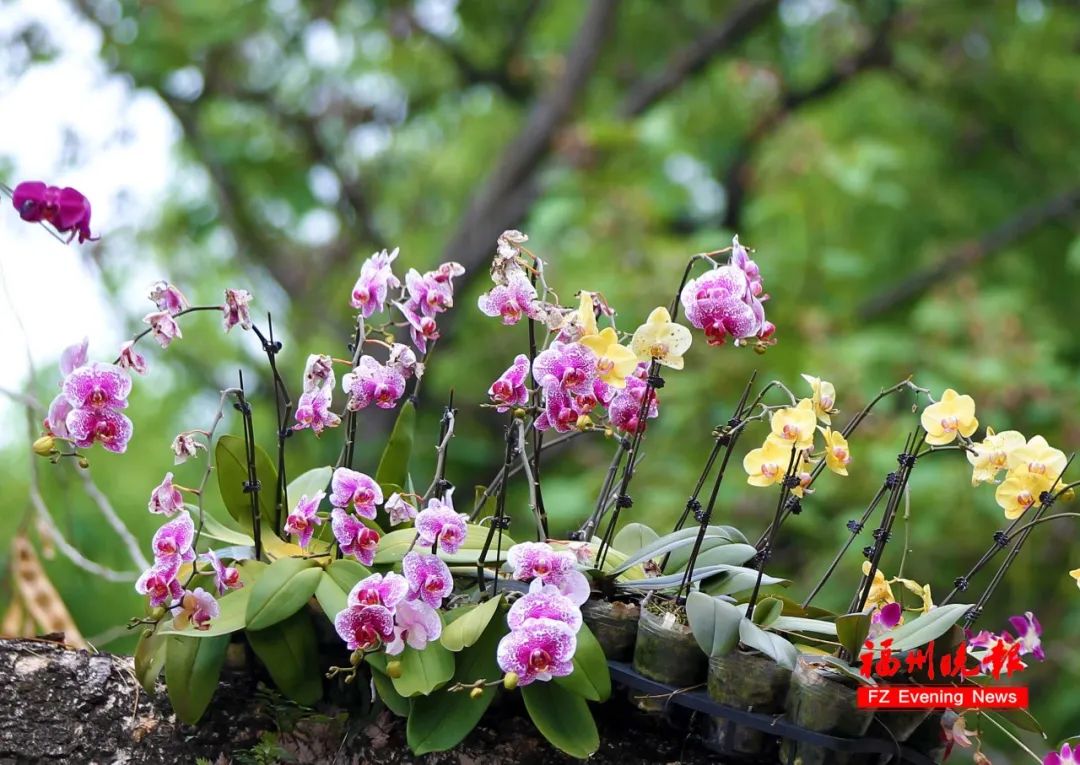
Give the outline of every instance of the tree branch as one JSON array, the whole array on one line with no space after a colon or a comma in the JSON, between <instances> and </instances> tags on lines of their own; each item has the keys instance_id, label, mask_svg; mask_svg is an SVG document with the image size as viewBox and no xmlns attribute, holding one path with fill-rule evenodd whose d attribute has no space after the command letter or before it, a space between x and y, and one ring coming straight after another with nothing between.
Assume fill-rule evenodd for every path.
<instances>
[{"instance_id":1,"label":"tree branch","mask_svg":"<svg viewBox=\"0 0 1080 765\"><path fill-rule=\"evenodd\" d=\"M630 87L618 110L621 117L628 118L639 116L703 69L718 55L728 50L743 40L772 14L778 4L778 0L743 0L728 16L689 44L672 55L666 67L658 74L644 78Z\"/></svg>"},{"instance_id":2,"label":"tree branch","mask_svg":"<svg viewBox=\"0 0 1080 765\"><path fill-rule=\"evenodd\" d=\"M874 318L917 297L947 275L978 264L1003 251L1011 244L1021 239L1047 223L1070 217L1080 211L1080 185L1026 207L1011 217L1006 219L978 238L962 244L937 262L910 275L894 286L871 297L860 307L859 314L862 319Z\"/></svg>"}]
</instances>

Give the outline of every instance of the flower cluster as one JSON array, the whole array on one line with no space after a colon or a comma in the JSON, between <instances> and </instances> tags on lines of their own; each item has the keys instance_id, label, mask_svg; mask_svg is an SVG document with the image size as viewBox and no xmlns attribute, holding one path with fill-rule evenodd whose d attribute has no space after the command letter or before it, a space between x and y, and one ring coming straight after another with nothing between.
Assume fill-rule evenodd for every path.
<instances>
[{"instance_id":1,"label":"flower cluster","mask_svg":"<svg viewBox=\"0 0 1080 765\"><path fill-rule=\"evenodd\" d=\"M829 382L804 374L804 378L811 387L813 397L801 399L793 406L779 408L770 413L770 432L761 447L752 450L744 457L743 466L748 476L747 482L752 486L765 487L782 483L789 472L799 480L791 489L793 494L800 497L811 488L816 466L823 462L827 468L838 475L846 476L852 459L848 443L843 433L831 429L831 415L835 413L835 389ZM815 438L818 433L822 435L823 447L821 452L815 452Z\"/></svg>"},{"instance_id":2,"label":"flower cluster","mask_svg":"<svg viewBox=\"0 0 1080 765\"><path fill-rule=\"evenodd\" d=\"M352 556L367 566L373 563L380 537L376 530L363 523L362 519L375 519L378 505L383 503L383 493L377 481L363 473L342 467L334 471L331 481L330 502L333 508L331 512L331 529L343 555Z\"/></svg>"},{"instance_id":3,"label":"flower cluster","mask_svg":"<svg viewBox=\"0 0 1080 765\"><path fill-rule=\"evenodd\" d=\"M70 233L69 242L77 236L80 243L97 239L90 234L91 206L87 198L74 188L50 186L41 181L27 181L18 184L13 190L12 199L13 205L23 220L30 222L49 222L59 233Z\"/></svg>"},{"instance_id":4,"label":"flower cluster","mask_svg":"<svg viewBox=\"0 0 1080 765\"><path fill-rule=\"evenodd\" d=\"M576 570L574 553L555 550L547 543L521 543L508 550L508 563L513 569L514 579L531 582L529 592L514 603L507 615L510 632L500 640L496 658L504 673L516 675L518 684L524 686L538 680L545 681L570 674L573 670L573 657L576 650L577 634L582 625L581 606L589 596L589 584L584 574Z\"/></svg>"},{"instance_id":5,"label":"flower cluster","mask_svg":"<svg viewBox=\"0 0 1080 765\"><path fill-rule=\"evenodd\" d=\"M325 429L336 427L341 421L339 416L331 411L333 392L336 380L332 365L332 359L327 355L313 354L307 358L303 381L303 390L296 407L294 431L310 428L317 436Z\"/></svg>"},{"instance_id":6,"label":"flower cluster","mask_svg":"<svg viewBox=\"0 0 1080 765\"><path fill-rule=\"evenodd\" d=\"M435 498L430 499L426 507L415 516L415 526L418 544L432 549L450 554L456 553L464 542L467 532L467 514L455 512L452 502L452 492L449 492L443 499Z\"/></svg>"},{"instance_id":7,"label":"flower cluster","mask_svg":"<svg viewBox=\"0 0 1080 765\"><path fill-rule=\"evenodd\" d=\"M763 293L763 284L758 266L735 236L733 240L731 261L687 282L680 296L687 318L694 327L703 330L710 345L723 345L730 336L736 345L746 344L752 340L763 343L769 341L775 332L775 325L765 319L764 304L769 295Z\"/></svg>"},{"instance_id":8,"label":"flower cluster","mask_svg":"<svg viewBox=\"0 0 1080 765\"><path fill-rule=\"evenodd\" d=\"M132 422L120 410L127 408L132 384L130 376L117 365L87 361L87 342L68 347L62 354L60 366L64 378L61 384L61 392L51 402L44 425L46 432L55 437L70 440L76 447L85 448L99 441L106 450L118 453L125 452L133 430Z\"/></svg>"},{"instance_id":9,"label":"flower cluster","mask_svg":"<svg viewBox=\"0 0 1080 765\"><path fill-rule=\"evenodd\" d=\"M407 645L420 651L430 642L439 638L443 626L437 610L452 588L452 579L448 567L435 555L412 552L403 559L403 575L392 572L372 575L358 582L348 595L347 607L335 617L335 629L351 651L369 651L385 643L386 654L399 655Z\"/></svg>"}]
</instances>

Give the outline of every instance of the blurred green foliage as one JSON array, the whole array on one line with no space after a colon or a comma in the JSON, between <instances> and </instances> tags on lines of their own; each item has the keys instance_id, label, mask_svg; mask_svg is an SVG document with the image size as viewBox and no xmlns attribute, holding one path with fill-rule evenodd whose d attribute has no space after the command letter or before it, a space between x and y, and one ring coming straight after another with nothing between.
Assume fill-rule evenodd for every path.
<instances>
[{"instance_id":1,"label":"blurred green foliage","mask_svg":"<svg viewBox=\"0 0 1080 765\"><path fill-rule=\"evenodd\" d=\"M1080 443L1080 346L1074 312L1080 252L1075 216L1080 160L1080 109L1076 59L1080 15L1073 6L1046 0L1001 0L973 3L795 0L752 2L615 2L573 111L547 134L539 157L511 192L530 192L518 216L490 206L491 226L522 228L549 265L549 282L566 301L580 288L603 292L628 330L672 295L688 254L727 245L734 231L757 252L780 342L765 355L695 342L684 372L670 374L625 517L667 527L681 510L711 444L710 427L725 420L751 371L804 393L801 371L835 382L842 423L879 390L909 375L938 393L947 386L975 396L982 424L1042 434L1067 451ZM533 0L510 3L298 0L133 2L79 0L74 8L104 32L101 55L112 69L164 98L183 131L184 174L152 228L99 244L102 280L127 302L145 288L124 278L133 264L151 259L196 302L217 301L223 285L249 286L286 344L280 363L296 388L309 351L344 355L351 324L347 293L363 258L379 246L401 246L400 266L431 267L449 255L472 269L426 378L414 475L430 475L440 406L451 388L461 416L447 471L464 509L475 485L488 482L501 460L501 419L478 407L491 380L527 345L525 325L507 328L475 311L495 237L478 248L448 246L487 177L521 158L506 150L553 87L561 87L588 9L579 0ZM197 316L167 353L151 352L152 377L137 380L130 413L137 424L133 447L124 458L93 452L93 475L142 540L158 525L144 510L149 491L173 465L168 446L176 431L208 426L220 390L241 366L255 380L256 436L268 448L274 439L269 374L251 335L222 336L217 317ZM1034 609L1046 629L1047 662L1026 672L1035 711L1054 735L1080 733L1080 651L1070 638L1080 630L1080 594L1065 572L1080 565L1073 526L1040 527L979 625L1000 630L1008 615ZM895 575L905 537L911 537L904 573L944 594L986 547L1003 520L990 487L971 488L964 458L948 452L922 461L912 479L909 520L886 555L885 571ZM884 476L916 420L910 395L886 401L854 436L851 478L826 477L780 537L771 572L793 578L795 596L806 592ZM544 495L557 534L573 528L594 500L614 444L589 436L544 459ZM97 561L123 570L131 565L70 472L41 463L47 498L70 541ZM47 567L82 629L91 637L119 624L143 607L128 585L101 584L58 556ZM759 535L776 496L746 486L735 462L720 497L718 519ZM638 115L627 105L656 75L677 69L733 13L754 16ZM2 532L12 534L28 510L28 449L19 444L4 451ZM335 460L341 433L290 440L293 473ZM390 420L381 412L364 412L359 466L372 472ZM817 603L841 609L859 579L856 548ZM43 369L34 387L42 401L51 398L57 372ZM177 467L178 483L196 485L201 464ZM511 497L519 526L527 523L520 482ZM761 427L741 443L739 457L765 434ZM899 284L913 289L896 301L887 298ZM131 649L126 637L108 647Z\"/></svg>"}]
</instances>

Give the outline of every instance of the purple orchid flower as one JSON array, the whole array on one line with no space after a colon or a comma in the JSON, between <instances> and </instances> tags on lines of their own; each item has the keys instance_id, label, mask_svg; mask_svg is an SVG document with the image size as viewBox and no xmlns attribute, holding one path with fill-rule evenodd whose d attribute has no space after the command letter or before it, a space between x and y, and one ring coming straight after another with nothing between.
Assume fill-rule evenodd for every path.
<instances>
[{"instance_id":1,"label":"purple orchid flower","mask_svg":"<svg viewBox=\"0 0 1080 765\"><path fill-rule=\"evenodd\" d=\"M70 403L64 394L60 393L51 401L44 423L45 430L52 435L62 438L71 438L66 423L66 419L73 409Z\"/></svg>"},{"instance_id":2,"label":"purple orchid flower","mask_svg":"<svg viewBox=\"0 0 1080 765\"><path fill-rule=\"evenodd\" d=\"M409 581L403 576L390 571L385 574L373 574L358 582L349 593L347 600L348 607L381 606L393 613L401 602L406 598L409 590Z\"/></svg>"},{"instance_id":3,"label":"purple orchid flower","mask_svg":"<svg viewBox=\"0 0 1080 765\"><path fill-rule=\"evenodd\" d=\"M530 588L530 592L515 602L507 615L507 623L511 630L518 630L530 619L548 619L564 623L576 634L582 625L582 614L577 605L564 595L553 585L545 584L539 579L534 579Z\"/></svg>"},{"instance_id":4,"label":"purple orchid flower","mask_svg":"<svg viewBox=\"0 0 1080 765\"><path fill-rule=\"evenodd\" d=\"M331 491L330 502L334 507L345 508L353 504L358 515L373 520L376 516L376 506L383 502L383 495L381 487L374 479L363 473L342 467L334 471L331 481Z\"/></svg>"},{"instance_id":5,"label":"purple orchid flower","mask_svg":"<svg viewBox=\"0 0 1080 765\"><path fill-rule=\"evenodd\" d=\"M509 549L507 561L513 572L514 578L520 581L540 580L544 584L553 585L576 605L583 603L589 598L590 588L587 577L574 567L575 559L574 553L567 551L557 551L548 544L540 542L529 542L515 545Z\"/></svg>"},{"instance_id":6,"label":"purple orchid flower","mask_svg":"<svg viewBox=\"0 0 1080 765\"><path fill-rule=\"evenodd\" d=\"M139 594L149 596L150 606L154 608L168 605L181 597L183 589L177 578L179 560L171 560L160 563L156 563L143 573L136 582L135 589Z\"/></svg>"},{"instance_id":7,"label":"purple orchid flower","mask_svg":"<svg viewBox=\"0 0 1080 765\"><path fill-rule=\"evenodd\" d=\"M341 422L341 418L330 409L332 402L332 388L327 388L320 390L316 389L301 394L294 417L297 423L292 427L294 431L310 428L318 437L325 429L337 427Z\"/></svg>"},{"instance_id":8,"label":"purple orchid flower","mask_svg":"<svg viewBox=\"0 0 1080 765\"><path fill-rule=\"evenodd\" d=\"M402 497L399 493L395 492L385 501L384 508L389 516L389 521L391 526L395 526L403 523L407 523L415 519L418 512L416 507Z\"/></svg>"},{"instance_id":9,"label":"purple orchid flower","mask_svg":"<svg viewBox=\"0 0 1080 765\"><path fill-rule=\"evenodd\" d=\"M760 331L765 316L760 300L753 296L746 274L738 267L729 265L716 268L686 283L680 297L688 320L694 327L704 330L709 345L723 345L729 335L737 340L753 337Z\"/></svg>"},{"instance_id":10,"label":"purple orchid flower","mask_svg":"<svg viewBox=\"0 0 1080 765\"><path fill-rule=\"evenodd\" d=\"M1066 743L1061 746L1060 751L1048 753L1043 760L1043 765L1080 765L1080 748L1074 749L1070 744Z\"/></svg>"},{"instance_id":11,"label":"purple orchid flower","mask_svg":"<svg viewBox=\"0 0 1080 765\"><path fill-rule=\"evenodd\" d=\"M410 331L410 337L415 347L422 353L427 353L427 342L433 342L439 339L440 335L436 321L432 317L420 315L410 303L395 303L394 305L399 309L409 325Z\"/></svg>"},{"instance_id":12,"label":"purple orchid flower","mask_svg":"<svg viewBox=\"0 0 1080 765\"><path fill-rule=\"evenodd\" d=\"M354 370L342 376L342 387L349 396L347 406L350 411L359 411L374 402L378 407L386 409L393 408L404 393L406 379L397 369L382 365L372 356L362 356Z\"/></svg>"},{"instance_id":13,"label":"purple orchid flower","mask_svg":"<svg viewBox=\"0 0 1080 765\"><path fill-rule=\"evenodd\" d=\"M69 376L72 372L88 363L88 338L85 338L80 342L67 347L62 351L59 363L61 374L65 377Z\"/></svg>"},{"instance_id":14,"label":"purple orchid flower","mask_svg":"<svg viewBox=\"0 0 1080 765\"><path fill-rule=\"evenodd\" d=\"M373 564L380 537L376 531L366 526L358 519L341 508L334 508L331 513L331 527L342 554L355 557L363 564L369 566Z\"/></svg>"},{"instance_id":15,"label":"purple orchid flower","mask_svg":"<svg viewBox=\"0 0 1080 765\"><path fill-rule=\"evenodd\" d=\"M250 314L250 303L253 297L247 290L226 288L224 292L226 301L222 307L223 313L223 323L224 329L227 333L235 326L239 325L244 330L251 330L252 322Z\"/></svg>"},{"instance_id":16,"label":"purple orchid flower","mask_svg":"<svg viewBox=\"0 0 1080 765\"><path fill-rule=\"evenodd\" d=\"M608 412L611 423L615 428L629 434L632 434L645 427L645 422L639 422L639 414L641 410L641 405L648 387L644 380L640 379L639 373L645 372L642 364L634 374L626 379L626 386L615 395L608 406ZM651 396L645 420L658 417L658 394L654 391Z\"/></svg>"},{"instance_id":17,"label":"purple orchid flower","mask_svg":"<svg viewBox=\"0 0 1080 765\"><path fill-rule=\"evenodd\" d=\"M429 605L421 601L403 601L398 606L394 616L395 622L393 639L387 642L386 653L392 656L402 653L406 644L417 650L423 650L429 642L437 640L441 634L442 624L438 613Z\"/></svg>"},{"instance_id":18,"label":"purple orchid flower","mask_svg":"<svg viewBox=\"0 0 1080 765\"><path fill-rule=\"evenodd\" d=\"M1023 615L1010 617L1009 622L1017 634L1017 641L1020 646L1020 655L1030 654L1040 661L1045 660L1045 655L1041 643L1042 628L1038 620L1030 610Z\"/></svg>"},{"instance_id":19,"label":"purple orchid flower","mask_svg":"<svg viewBox=\"0 0 1080 765\"><path fill-rule=\"evenodd\" d=\"M575 429L580 415L575 407L571 395L557 386L544 389L543 410L533 423L536 429L542 431L553 429L557 432L564 433Z\"/></svg>"},{"instance_id":20,"label":"purple orchid flower","mask_svg":"<svg viewBox=\"0 0 1080 765\"><path fill-rule=\"evenodd\" d=\"M184 504L181 492L173 485L173 472L167 472L162 482L152 490L148 508L151 513L162 514L171 516L183 508Z\"/></svg>"},{"instance_id":21,"label":"purple orchid flower","mask_svg":"<svg viewBox=\"0 0 1080 765\"><path fill-rule=\"evenodd\" d=\"M61 233L71 233L68 243L77 235L80 243L95 239L90 232L91 206L86 197L80 192L71 187L60 188L48 185L39 181L29 181L18 184L13 191L12 199L13 205L23 220L30 222L48 221Z\"/></svg>"},{"instance_id":22,"label":"purple orchid flower","mask_svg":"<svg viewBox=\"0 0 1080 765\"><path fill-rule=\"evenodd\" d=\"M452 278L447 278L437 272L428 272L422 275L416 269L410 269L406 275L405 281L409 307L414 311L425 317L433 317L447 310L453 306L453 297Z\"/></svg>"},{"instance_id":23,"label":"purple orchid flower","mask_svg":"<svg viewBox=\"0 0 1080 765\"><path fill-rule=\"evenodd\" d=\"M529 373L529 358L524 354L520 354L515 357L513 364L489 387L488 394L493 403L497 405L497 411L505 412L516 406L522 406L527 402L529 394L525 381Z\"/></svg>"},{"instance_id":24,"label":"purple orchid flower","mask_svg":"<svg viewBox=\"0 0 1080 765\"><path fill-rule=\"evenodd\" d=\"M383 606L371 605L367 606L346 608L338 614L334 621L337 633L345 642L349 650L367 650L378 646L380 642L388 642L394 638L394 621L392 612Z\"/></svg>"},{"instance_id":25,"label":"purple orchid flower","mask_svg":"<svg viewBox=\"0 0 1080 765\"><path fill-rule=\"evenodd\" d=\"M365 320L376 312L384 309L389 289L401 287L401 283L392 271L392 264L399 252L396 247L392 252L382 251L374 254L363 263L359 277L353 287L350 304L352 308L360 310Z\"/></svg>"},{"instance_id":26,"label":"purple orchid flower","mask_svg":"<svg viewBox=\"0 0 1080 765\"><path fill-rule=\"evenodd\" d=\"M434 498L429 501L427 508L417 514L415 521L419 545L430 547L437 544L439 550L449 554L455 553L463 543L467 532L467 515L457 513L450 502L449 494L445 501Z\"/></svg>"},{"instance_id":27,"label":"purple orchid flower","mask_svg":"<svg viewBox=\"0 0 1080 765\"><path fill-rule=\"evenodd\" d=\"M568 393L584 395L590 393L596 376L596 355L591 349L578 343L564 343L555 341L549 348L539 354L534 361L532 373L535 381L546 389L556 388Z\"/></svg>"},{"instance_id":28,"label":"purple orchid flower","mask_svg":"<svg viewBox=\"0 0 1080 765\"><path fill-rule=\"evenodd\" d=\"M68 435L77 447L86 448L99 441L106 450L116 453L125 453L133 432L133 426L131 420L121 413L111 409L87 409L74 409L67 416L65 425Z\"/></svg>"},{"instance_id":29,"label":"purple orchid flower","mask_svg":"<svg viewBox=\"0 0 1080 765\"><path fill-rule=\"evenodd\" d=\"M519 269L509 273L505 284L497 284L478 298L478 307L483 314L490 317L501 317L503 325L515 325L525 316L532 319L540 319L537 291L523 271Z\"/></svg>"},{"instance_id":30,"label":"purple orchid flower","mask_svg":"<svg viewBox=\"0 0 1080 765\"><path fill-rule=\"evenodd\" d=\"M151 332L154 338L162 348L167 348L174 338L182 338L182 333L178 324L170 313L165 310L148 314L144 317L143 322L150 325Z\"/></svg>"},{"instance_id":31,"label":"purple orchid flower","mask_svg":"<svg viewBox=\"0 0 1080 765\"><path fill-rule=\"evenodd\" d=\"M447 565L438 556L428 553L413 552L407 553L402 562L403 573L409 584L409 599L419 599L432 608L440 608L444 598L451 594L453 587L452 576Z\"/></svg>"},{"instance_id":32,"label":"purple orchid flower","mask_svg":"<svg viewBox=\"0 0 1080 765\"><path fill-rule=\"evenodd\" d=\"M193 562L196 556L192 546L194 540L195 528L192 518L187 511L181 511L177 517L161 526L153 537L152 547L155 558L159 563L179 566L181 562Z\"/></svg>"},{"instance_id":33,"label":"purple orchid flower","mask_svg":"<svg viewBox=\"0 0 1080 765\"><path fill-rule=\"evenodd\" d=\"M224 565L215 551L209 550L204 557L211 565L214 572L214 583L219 597L229 590L242 588L244 584L241 580L239 571L236 567Z\"/></svg>"},{"instance_id":34,"label":"purple orchid flower","mask_svg":"<svg viewBox=\"0 0 1080 765\"><path fill-rule=\"evenodd\" d=\"M302 495L294 508L288 515L284 525L284 531L289 534L293 534L299 537L298 545L305 550L310 543L315 527L323 523L323 519L317 515L318 506L325 497L325 492L319 491L310 498L306 495Z\"/></svg>"},{"instance_id":35,"label":"purple orchid flower","mask_svg":"<svg viewBox=\"0 0 1080 765\"><path fill-rule=\"evenodd\" d=\"M497 651L497 660L500 667L505 673L517 673L519 686L525 686L537 680L544 681L570 674L573 670L572 658L576 650L576 636L573 630L563 622L544 618L527 620L519 629L513 630L500 641Z\"/></svg>"},{"instance_id":36,"label":"purple orchid flower","mask_svg":"<svg viewBox=\"0 0 1080 765\"><path fill-rule=\"evenodd\" d=\"M79 366L68 374L63 384L63 393L72 407L76 409L122 409L127 407L132 384L131 377L118 366L96 362Z\"/></svg>"},{"instance_id":37,"label":"purple orchid flower","mask_svg":"<svg viewBox=\"0 0 1080 765\"><path fill-rule=\"evenodd\" d=\"M141 375L147 374L148 370L148 365L146 359L142 354L135 350L133 341L129 340L122 344L119 355L118 366L122 369L129 369Z\"/></svg>"},{"instance_id":38,"label":"purple orchid flower","mask_svg":"<svg viewBox=\"0 0 1080 765\"><path fill-rule=\"evenodd\" d=\"M185 629L190 622L197 630L203 631L209 629L211 619L216 618L220 612L218 603L212 595L200 587L192 591L185 591L180 599L180 608L173 618L173 625L175 629Z\"/></svg>"},{"instance_id":39,"label":"purple orchid flower","mask_svg":"<svg viewBox=\"0 0 1080 765\"><path fill-rule=\"evenodd\" d=\"M171 315L175 315L190 307L190 303L180 290L167 281L161 280L152 285L149 294L149 298L156 306L159 311L166 312Z\"/></svg>"}]
</instances>

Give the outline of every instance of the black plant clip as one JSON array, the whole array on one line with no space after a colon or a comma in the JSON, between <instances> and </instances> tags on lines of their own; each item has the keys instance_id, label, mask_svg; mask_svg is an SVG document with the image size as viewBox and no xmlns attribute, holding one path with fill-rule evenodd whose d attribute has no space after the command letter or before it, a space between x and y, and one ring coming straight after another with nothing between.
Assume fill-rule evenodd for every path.
<instances>
[{"instance_id":1,"label":"black plant clip","mask_svg":"<svg viewBox=\"0 0 1080 765\"><path fill-rule=\"evenodd\" d=\"M236 401L233 405L234 409L235 409L243 414L250 414L252 410L250 405L246 400L240 401Z\"/></svg>"},{"instance_id":2,"label":"black plant clip","mask_svg":"<svg viewBox=\"0 0 1080 765\"><path fill-rule=\"evenodd\" d=\"M244 481L243 486L243 493L249 493L256 492L261 490L261 480L255 480L253 481Z\"/></svg>"},{"instance_id":3,"label":"black plant clip","mask_svg":"<svg viewBox=\"0 0 1080 765\"><path fill-rule=\"evenodd\" d=\"M622 509L629 508L633 506L633 501L628 495L622 494L616 498L616 507Z\"/></svg>"},{"instance_id":4,"label":"black plant clip","mask_svg":"<svg viewBox=\"0 0 1080 765\"><path fill-rule=\"evenodd\" d=\"M867 559L872 559L875 551L875 546L870 545L863 548L862 552L863 556Z\"/></svg>"},{"instance_id":5,"label":"black plant clip","mask_svg":"<svg viewBox=\"0 0 1080 765\"><path fill-rule=\"evenodd\" d=\"M852 519L847 522L846 526L849 531L853 534L857 534L861 532L863 528L863 523L854 519Z\"/></svg>"},{"instance_id":6,"label":"black plant clip","mask_svg":"<svg viewBox=\"0 0 1080 765\"><path fill-rule=\"evenodd\" d=\"M1005 532L1000 530L994 533L993 540L998 546L998 547L1003 549L1008 546L1010 540L1008 534Z\"/></svg>"},{"instance_id":7,"label":"black plant clip","mask_svg":"<svg viewBox=\"0 0 1080 765\"><path fill-rule=\"evenodd\" d=\"M492 522L493 527L505 530L510 527L511 519L507 516L497 516L493 517Z\"/></svg>"},{"instance_id":8,"label":"black plant clip","mask_svg":"<svg viewBox=\"0 0 1080 765\"><path fill-rule=\"evenodd\" d=\"M801 483L801 479L796 475L786 475L783 480L782 484L785 488L792 489L798 487Z\"/></svg>"},{"instance_id":9,"label":"black plant clip","mask_svg":"<svg viewBox=\"0 0 1080 765\"><path fill-rule=\"evenodd\" d=\"M917 458L915 454L905 452L898 455L897 460L900 467L910 469L914 467Z\"/></svg>"},{"instance_id":10,"label":"black plant clip","mask_svg":"<svg viewBox=\"0 0 1080 765\"><path fill-rule=\"evenodd\" d=\"M658 375L649 375L647 378L647 383L651 388L656 389L660 389L664 387L665 381L662 376Z\"/></svg>"},{"instance_id":11,"label":"black plant clip","mask_svg":"<svg viewBox=\"0 0 1080 765\"><path fill-rule=\"evenodd\" d=\"M791 496L786 500L785 508L791 515L799 515L803 510L800 497Z\"/></svg>"},{"instance_id":12,"label":"black plant clip","mask_svg":"<svg viewBox=\"0 0 1080 765\"><path fill-rule=\"evenodd\" d=\"M967 577L963 576L958 576L953 582L955 588L960 591L965 591L969 588L970 583Z\"/></svg>"},{"instance_id":13,"label":"black plant clip","mask_svg":"<svg viewBox=\"0 0 1080 765\"><path fill-rule=\"evenodd\" d=\"M895 488L899 480L899 475L895 472L889 472L886 477L884 484L887 489L891 489Z\"/></svg>"}]
</instances>

